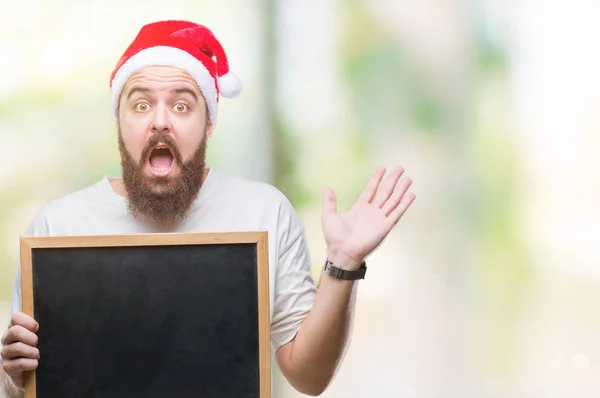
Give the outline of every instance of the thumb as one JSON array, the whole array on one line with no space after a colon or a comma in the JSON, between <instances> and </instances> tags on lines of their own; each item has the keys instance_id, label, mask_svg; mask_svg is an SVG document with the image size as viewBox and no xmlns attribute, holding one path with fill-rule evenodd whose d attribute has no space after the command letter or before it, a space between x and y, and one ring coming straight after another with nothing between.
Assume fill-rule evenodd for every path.
<instances>
[{"instance_id":1,"label":"thumb","mask_svg":"<svg viewBox=\"0 0 600 398\"><path fill-rule=\"evenodd\" d=\"M334 192L334 191L329 188L325 188L323 191L323 214L335 213L337 210L336 196Z\"/></svg>"}]
</instances>

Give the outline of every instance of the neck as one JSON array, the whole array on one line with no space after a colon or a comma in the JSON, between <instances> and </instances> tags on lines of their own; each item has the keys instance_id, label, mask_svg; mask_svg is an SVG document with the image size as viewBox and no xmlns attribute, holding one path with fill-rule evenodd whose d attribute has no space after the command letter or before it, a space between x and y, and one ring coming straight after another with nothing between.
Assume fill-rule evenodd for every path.
<instances>
[{"instance_id":1,"label":"neck","mask_svg":"<svg viewBox=\"0 0 600 398\"><path fill-rule=\"evenodd\" d=\"M126 198L127 197L127 193L123 182L123 179L119 177L120 178L114 177L112 177L108 179L114 191L119 195Z\"/></svg>"}]
</instances>

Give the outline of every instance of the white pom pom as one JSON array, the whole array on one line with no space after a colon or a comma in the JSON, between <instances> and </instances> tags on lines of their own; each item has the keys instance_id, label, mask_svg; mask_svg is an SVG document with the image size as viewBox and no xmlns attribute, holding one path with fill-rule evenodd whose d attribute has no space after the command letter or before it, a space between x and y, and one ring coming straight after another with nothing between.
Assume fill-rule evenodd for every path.
<instances>
[{"instance_id":1,"label":"white pom pom","mask_svg":"<svg viewBox=\"0 0 600 398\"><path fill-rule=\"evenodd\" d=\"M226 98L235 98L241 93L242 89L242 84L239 78L234 74L229 72L224 75L218 78L218 85L219 91L222 96Z\"/></svg>"}]
</instances>

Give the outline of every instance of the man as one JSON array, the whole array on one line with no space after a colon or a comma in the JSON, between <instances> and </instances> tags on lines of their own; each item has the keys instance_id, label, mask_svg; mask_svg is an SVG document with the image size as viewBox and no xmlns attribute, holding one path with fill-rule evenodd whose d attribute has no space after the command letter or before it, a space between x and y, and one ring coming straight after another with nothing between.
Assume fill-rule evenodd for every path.
<instances>
[{"instance_id":1,"label":"man","mask_svg":"<svg viewBox=\"0 0 600 398\"><path fill-rule=\"evenodd\" d=\"M364 259L377 248L414 200L415 195L406 193L412 181L406 177L400 182L403 171L400 167L393 170L378 189L386 169L378 168L355 204L345 213L337 213L335 195L330 189L324 190L322 224L327 250L327 261L318 289L312 279L307 245L303 228L290 203L280 191L267 184L215 171L205 165L206 146L216 123L219 94L230 99L241 92L241 82L230 72L225 52L208 28L186 21L161 21L144 26L119 61L111 77L111 103L118 130L118 140L122 166L122 178L105 177L93 185L48 203L35 216L26 233L31 236L50 235L95 235L104 234L267 230L269 234L270 293L271 307L271 345L282 373L298 391L312 396L320 395L332 380L345 350L357 281L363 278L366 270ZM21 312L20 271L17 267L10 314L10 325L2 339L3 389L8 397L23 397L23 372L36 369L41 354L37 348L38 322Z\"/></svg>"}]
</instances>

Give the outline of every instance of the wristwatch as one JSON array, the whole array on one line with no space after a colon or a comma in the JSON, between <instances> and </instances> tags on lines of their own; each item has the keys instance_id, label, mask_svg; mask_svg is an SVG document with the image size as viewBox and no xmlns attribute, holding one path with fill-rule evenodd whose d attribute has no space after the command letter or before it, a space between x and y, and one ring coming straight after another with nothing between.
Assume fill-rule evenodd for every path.
<instances>
[{"instance_id":1,"label":"wristwatch","mask_svg":"<svg viewBox=\"0 0 600 398\"><path fill-rule=\"evenodd\" d=\"M343 269L335 266L331 261L327 260L325 262L323 271L329 275L343 280L353 280L364 279L367 269L365 260L362 262L359 269L354 271L348 270Z\"/></svg>"}]
</instances>

